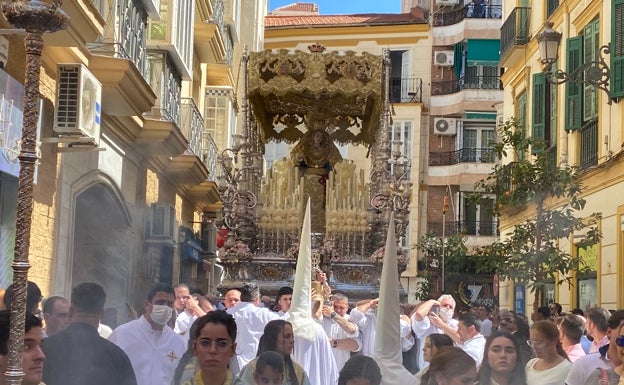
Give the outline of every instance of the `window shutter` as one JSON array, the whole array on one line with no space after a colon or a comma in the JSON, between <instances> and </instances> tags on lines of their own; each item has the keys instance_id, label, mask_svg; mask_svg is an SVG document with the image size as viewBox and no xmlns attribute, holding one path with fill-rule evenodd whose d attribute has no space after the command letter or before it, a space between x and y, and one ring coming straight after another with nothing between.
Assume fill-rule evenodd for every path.
<instances>
[{"instance_id":1,"label":"window shutter","mask_svg":"<svg viewBox=\"0 0 624 385\"><path fill-rule=\"evenodd\" d=\"M584 62L587 63L597 60L598 56L599 26L598 20L590 22L584 29L583 34L583 54ZM597 117L597 87L590 84L585 84L583 94L583 120L586 121L591 120Z\"/></svg>"},{"instance_id":2,"label":"window shutter","mask_svg":"<svg viewBox=\"0 0 624 385\"><path fill-rule=\"evenodd\" d=\"M565 113L566 117L566 130L579 130L582 125L582 86L570 81L565 83L566 101L566 109ZM567 64L566 71L568 74L574 71L581 65L583 56L583 36L578 36L567 39Z\"/></svg>"},{"instance_id":3,"label":"window shutter","mask_svg":"<svg viewBox=\"0 0 624 385\"><path fill-rule=\"evenodd\" d=\"M532 115L532 129L531 136L534 141L544 141L545 139L546 107L545 109L546 97L546 77L544 73L533 74L533 86ZM534 149L532 153L536 153Z\"/></svg>"},{"instance_id":4,"label":"window shutter","mask_svg":"<svg viewBox=\"0 0 624 385\"><path fill-rule=\"evenodd\" d=\"M527 113L527 93L523 92L517 99L516 103L517 109L517 123L520 130L522 130L528 137L527 124L527 119L526 121ZM519 160L525 160L525 154L523 153L518 153Z\"/></svg>"},{"instance_id":5,"label":"window shutter","mask_svg":"<svg viewBox=\"0 0 624 385\"><path fill-rule=\"evenodd\" d=\"M624 97L624 0L612 0L612 14L611 59L611 78L612 82L611 89L611 97Z\"/></svg>"}]
</instances>

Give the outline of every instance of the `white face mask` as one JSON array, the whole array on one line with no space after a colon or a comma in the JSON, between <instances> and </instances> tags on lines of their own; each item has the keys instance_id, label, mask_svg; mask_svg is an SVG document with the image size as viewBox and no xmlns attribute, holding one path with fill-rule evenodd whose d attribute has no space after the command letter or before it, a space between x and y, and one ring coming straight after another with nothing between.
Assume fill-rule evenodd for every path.
<instances>
[{"instance_id":1,"label":"white face mask","mask_svg":"<svg viewBox=\"0 0 624 385\"><path fill-rule=\"evenodd\" d=\"M445 322L448 322L453 317L454 311L446 308L440 308L439 315L441 319Z\"/></svg>"},{"instance_id":2,"label":"white face mask","mask_svg":"<svg viewBox=\"0 0 624 385\"><path fill-rule=\"evenodd\" d=\"M158 305L154 304L156 305L152 305L152 310L150 316L151 320L155 323L162 326L166 325L171 318L173 309L166 305Z\"/></svg>"}]
</instances>

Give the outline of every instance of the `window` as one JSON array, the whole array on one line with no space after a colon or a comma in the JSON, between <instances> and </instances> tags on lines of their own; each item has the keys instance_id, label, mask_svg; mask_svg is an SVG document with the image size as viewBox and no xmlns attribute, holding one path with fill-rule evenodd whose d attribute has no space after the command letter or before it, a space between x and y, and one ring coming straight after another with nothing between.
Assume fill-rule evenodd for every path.
<instances>
[{"instance_id":1,"label":"window","mask_svg":"<svg viewBox=\"0 0 624 385\"><path fill-rule=\"evenodd\" d=\"M531 102L532 104L532 118L531 137L536 142L541 141L539 142L546 143L546 105L547 104L546 97L546 77L544 73L538 73L533 75L533 97ZM535 153L537 149L532 149L533 153Z\"/></svg>"},{"instance_id":2,"label":"window","mask_svg":"<svg viewBox=\"0 0 624 385\"><path fill-rule=\"evenodd\" d=\"M217 91L214 95L210 95L212 90L208 90L205 102L205 109L204 113L205 125L205 131L213 137L218 146L226 145L226 141L228 132L228 120L230 104L229 97L224 95L218 95L222 92Z\"/></svg>"},{"instance_id":3,"label":"window","mask_svg":"<svg viewBox=\"0 0 624 385\"><path fill-rule=\"evenodd\" d=\"M392 128L391 141L401 141L402 143L401 152L405 157L411 161L412 145L411 135L412 127L412 121L394 121Z\"/></svg>"},{"instance_id":4,"label":"window","mask_svg":"<svg viewBox=\"0 0 624 385\"><path fill-rule=\"evenodd\" d=\"M599 20L594 20L587 25L583 30L583 62L588 63L599 59ZM585 84L583 91L583 120L588 121L596 118L598 109L597 102L597 87L590 84Z\"/></svg>"},{"instance_id":5,"label":"window","mask_svg":"<svg viewBox=\"0 0 624 385\"><path fill-rule=\"evenodd\" d=\"M555 11L558 8L559 4L559 0L547 0L547 5L546 3L547 9L547 18L549 18Z\"/></svg>"},{"instance_id":6,"label":"window","mask_svg":"<svg viewBox=\"0 0 624 385\"><path fill-rule=\"evenodd\" d=\"M597 261L598 245L590 245L592 246L577 247L577 251L578 255L582 260L586 266L590 268L591 272L577 276L577 297L578 301L577 308L586 309L597 305L597 275L596 271L597 265Z\"/></svg>"},{"instance_id":7,"label":"window","mask_svg":"<svg viewBox=\"0 0 624 385\"><path fill-rule=\"evenodd\" d=\"M494 206L494 199L490 197L486 197L481 200L478 205L472 205L466 197L471 193L470 192L462 193L462 211L460 214L461 219L459 231L463 232L468 235L493 236L497 236L497 225L496 218L491 214Z\"/></svg>"},{"instance_id":8,"label":"window","mask_svg":"<svg viewBox=\"0 0 624 385\"><path fill-rule=\"evenodd\" d=\"M460 136L461 142L461 162L488 162L492 160L493 156L492 148L495 137L495 133L494 122L490 123L475 123L464 121Z\"/></svg>"},{"instance_id":9,"label":"window","mask_svg":"<svg viewBox=\"0 0 624 385\"><path fill-rule=\"evenodd\" d=\"M612 19L611 42L611 78L612 82L611 93L611 97L624 97L624 0L612 0L612 10L611 15Z\"/></svg>"}]
</instances>

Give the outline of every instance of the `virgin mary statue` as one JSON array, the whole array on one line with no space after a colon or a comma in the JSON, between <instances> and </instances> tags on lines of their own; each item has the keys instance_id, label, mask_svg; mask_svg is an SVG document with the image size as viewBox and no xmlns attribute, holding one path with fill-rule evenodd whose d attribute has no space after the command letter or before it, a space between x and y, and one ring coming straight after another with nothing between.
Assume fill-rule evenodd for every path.
<instances>
[{"instance_id":1,"label":"virgin mary statue","mask_svg":"<svg viewBox=\"0 0 624 385\"><path fill-rule=\"evenodd\" d=\"M306 132L291 152L291 159L295 165L299 168L299 176L303 178L301 182L304 189L304 203L310 196L312 217L311 220L311 228L312 232L325 232L325 226L326 181L335 164L342 161L342 156L326 131L322 129L315 129Z\"/></svg>"}]
</instances>

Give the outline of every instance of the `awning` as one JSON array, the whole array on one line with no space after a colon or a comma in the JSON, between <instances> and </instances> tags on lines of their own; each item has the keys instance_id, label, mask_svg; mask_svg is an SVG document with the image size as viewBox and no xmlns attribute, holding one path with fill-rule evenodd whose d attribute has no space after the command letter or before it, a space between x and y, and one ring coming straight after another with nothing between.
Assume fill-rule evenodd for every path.
<instances>
[{"instance_id":1,"label":"awning","mask_svg":"<svg viewBox=\"0 0 624 385\"><path fill-rule=\"evenodd\" d=\"M496 116L497 116L496 112L475 111L469 112L468 110L465 114L466 119L471 120L496 120Z\"/></svg>"},{"instance_id":2,"label":"awning","mask_svg":"<svg viewBox=\"0 0 624 385\"><path fill-rule=\"evenodd\" d=\"M192 230L186 227L179 226L180 236L180 254L181 260L184 260L196 262L201 262L203 250L199 239L196 238Z\"/></svg>"},{"instance_id":3,"label":"awning","mask_svg":"<svg viewBox=\"0 0 624 385\"><path fill-rule=\"evenodd\" d=\"M485 66L497 66L500 59L500 39L468 39L467 46L467 65L470 66L480 65Z\"/></svg>"}]
</instances>

